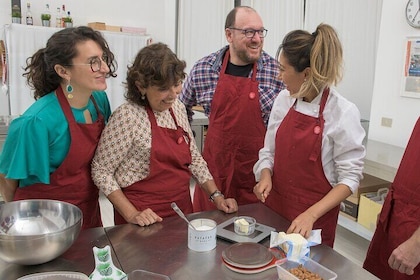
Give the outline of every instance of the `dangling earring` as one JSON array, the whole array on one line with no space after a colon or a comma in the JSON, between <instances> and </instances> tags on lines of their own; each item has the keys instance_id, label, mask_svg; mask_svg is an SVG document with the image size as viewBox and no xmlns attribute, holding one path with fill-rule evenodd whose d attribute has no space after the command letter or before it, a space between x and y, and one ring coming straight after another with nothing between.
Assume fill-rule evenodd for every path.
<instances>
[{"instance_id":1,"label":"dangling earring","mask_svg":"<svg viewBox=\"0 0 420 280\"><path fill-rule=\"evenodd\" d=\"M141 94L141 99L143 102L146 98L146 95L145 94Z\"/></svg>"},{"instance_id":2,"label":"dangling earring","mask_svg":"<svg viewBox=\"0 0 420 280\"><path fill-rule=\"evenodd\" d=\"M66 90L68 93L67 95L68 99L71 99L75 96L71 93L73 92L73 88L70 83L70 81L69 79L67 86L66 85Z\"/></svg>"}]
</instances>

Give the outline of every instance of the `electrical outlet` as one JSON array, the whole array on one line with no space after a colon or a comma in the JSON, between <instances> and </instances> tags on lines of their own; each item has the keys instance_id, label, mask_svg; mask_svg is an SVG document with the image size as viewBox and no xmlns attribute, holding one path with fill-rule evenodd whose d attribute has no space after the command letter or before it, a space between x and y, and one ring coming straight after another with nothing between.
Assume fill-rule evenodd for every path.
<instances>
[{"instance_id":1,"label":"electrical outlet","mask_svg":"<svg viewBox=\"0 0 420 280\"><path fill-rule=\"evenodd\" d=\"M388 118L382 117L381 121L381 125L385 127L392 127L392 121L394 121L390 118Z\"/></svg>"}]
</instances>

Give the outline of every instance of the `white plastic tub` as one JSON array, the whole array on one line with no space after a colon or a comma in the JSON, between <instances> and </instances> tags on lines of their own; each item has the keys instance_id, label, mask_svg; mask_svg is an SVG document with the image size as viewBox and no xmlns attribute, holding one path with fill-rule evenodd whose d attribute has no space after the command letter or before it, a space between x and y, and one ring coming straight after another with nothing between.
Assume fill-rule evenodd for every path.
<instances>
[{"instance_id":1,"label":"white plastic tub","mask_svg":"<svg viewBox=\"0 0 420 280\"><path fill-rule=\"evenodd\" d=\"M312 272L317 274L325 280L333 280L337 278L337 274L318 263L307 257L304 257L302 265L308 270ZM276 265L278 274L280 280L299 280L299 278L290 273L289 270L293 268L297 268L300 264L300 263L292 261L285 259L280 260L276 261Z\"/></svg>"}]
</instances>

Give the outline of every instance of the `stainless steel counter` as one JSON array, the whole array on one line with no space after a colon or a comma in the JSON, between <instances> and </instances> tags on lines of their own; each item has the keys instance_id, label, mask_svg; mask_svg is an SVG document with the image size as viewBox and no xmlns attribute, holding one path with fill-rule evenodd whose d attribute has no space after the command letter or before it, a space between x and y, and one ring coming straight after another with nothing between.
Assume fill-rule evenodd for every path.
<instances>
[{"instance_id":1,"label":"stainless steel counter","mask_svg":"<svg viewBox=\"0 0 420 280\"><path fill-rule=\"evenodd\" d=\"M198 279L202 280L211 279L267 279L278 280L277 272L275 268L270 269L261 273L249 275L241 274L231 271L223 265L221 257L223 250L233 243L218 238L216 248L209 252L196 252L188 249L187 242L187 224L177 216L166 219L161 223L146 227L140 227L129 224L106 228L107 235L117 255L123 270L127 273L137 269L141 269L163 274L170 276L172 280L179 280ZM329 247L322 245L311 248L311 258L337 273L340 280L361 279L378 279ZM238 213L230 214L225 214L220 211L201 212L188 215L189 220L197 218L209 218L215 220L218 224L237 215L245 215L254 217L259 223L274 227L278 231L285 231L289 224L288 222L261 203L240 206ZM260 243L269 247L269 237Z\"/></svg>"},{"instance_id":2,"label":"stainless steel counter","mask_svg":"<svg viewBox=\"0 0 420 280\"><path fill-rule=\"evenodd\" d=\"M146 227L141 227L129 224L105 228L95 228L82 231L73 246L61 256L50 262L40 265L26 266L11 264L0 261L0 279L11 280L32 273L55 271L72 271L81 272L89 276L94 269L94 259L92 250L93 246L100 247L111 245L113 262L117 267L127 273L140 269L167 275L173 280L201 280L228 279L232 280L241 279L278 280L277 272L275 268L256 274L247 275L231 271L223 265L221 257L223 250L233 243L217 238L217 245L215 249L208 252L196 252L188 249L187 242L187 224L177 216L169 217L162 222ZM329 247L322 245L311 248L311 258L338 274L338 279L342 280L359 279L378 279ZM189 219L203 217L215 220L218 224L237 215L246 215L255 217L259 223L274 227L278 231L284 231L288 225L287 221L262 204L258 203L239 207L239 212L232 214L225 214L220 211L201 212L188 215ZM260 243L269 247L269 237Z\"/></svg>"}]
</instances>

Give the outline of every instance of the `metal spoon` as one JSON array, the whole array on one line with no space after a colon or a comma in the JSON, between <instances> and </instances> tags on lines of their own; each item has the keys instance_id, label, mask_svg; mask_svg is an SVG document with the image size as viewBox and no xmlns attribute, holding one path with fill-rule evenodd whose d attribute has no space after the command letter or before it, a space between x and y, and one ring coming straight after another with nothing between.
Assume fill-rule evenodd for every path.
<instances>
[{"instance_id":1,"label":"metal spoon","mask_svg":"<svg viewBox=\"0 0 420 280\"><path fill-rule=\"evenodd\" d=\"M190 222L186 217L182 211L177 205L174 201L173 203L172 201L171 206L176 213L190 225L188 226L190 226L195 230L197 230Z\"/></svg>"}]
</instances>

